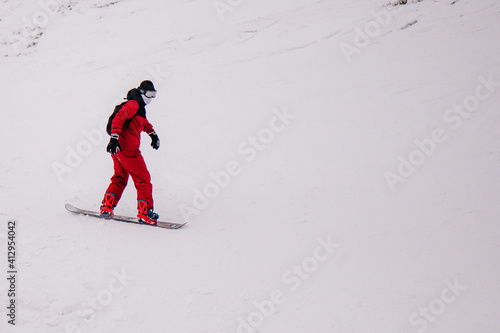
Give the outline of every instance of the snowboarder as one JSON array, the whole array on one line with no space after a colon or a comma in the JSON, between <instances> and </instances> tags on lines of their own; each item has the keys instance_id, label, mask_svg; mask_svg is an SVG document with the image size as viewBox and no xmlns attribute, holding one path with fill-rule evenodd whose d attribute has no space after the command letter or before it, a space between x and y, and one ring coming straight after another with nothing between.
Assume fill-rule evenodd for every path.
<instances>
[{"instance_id":1,"label":"snowboarder","mask_svg":"<svg viewBox=\"0 0 500 333\"><path fill-rule=\"evenodd\" d=\"M149 104L156 95L155 87L151 81L143 81L138 88L131 89L127 95L127 101L115 110L114 116L110 117L110 133L111 137L106 149L111 155L114 165L114 174L104 196L100 210L101 217L114 217L113 210L118 203L127 184L129 176L131 176L137 191L137 202L138 216L140 223L155 224L159 216L154 211L151 178L140 150L140 134L144 131L152 138L151 145L154 149L159 149L160 141L153 127L146 118L145 106Z\"/></svg>"}]
</instances>

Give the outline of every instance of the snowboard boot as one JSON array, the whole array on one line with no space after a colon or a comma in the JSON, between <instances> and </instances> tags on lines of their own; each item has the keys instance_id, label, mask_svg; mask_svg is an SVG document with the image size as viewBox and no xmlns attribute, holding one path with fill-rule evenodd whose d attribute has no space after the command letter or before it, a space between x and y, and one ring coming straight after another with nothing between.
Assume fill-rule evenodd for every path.
<instances>
[{"instance_id":1,"label":"snowboard boot","mask_svg":"<svg viewBox=\"0 0 500 333\"><path fill-rule=\"evenodd\" d=\"M153 211L153 208L148 208L147 205L147 201L143 200L138 200L138 213L137 217L138 217L140 223L150 224L152 225L156 225L157 220L159 217L159 215Z\"/></svg>"},{"instance_id":2,"label":"snowboard boot","mask_svg":"<svg viewBox=\"0 0 500 333\"><path fill-rule=\"evenodd\" d=\"M113 218L114 214L113 210L115 206L114 207L114 203L115 195L112 193L106 193L102 202L102 204L100 208L100 215L105 218Z\"/></svg>"}]
</instances>

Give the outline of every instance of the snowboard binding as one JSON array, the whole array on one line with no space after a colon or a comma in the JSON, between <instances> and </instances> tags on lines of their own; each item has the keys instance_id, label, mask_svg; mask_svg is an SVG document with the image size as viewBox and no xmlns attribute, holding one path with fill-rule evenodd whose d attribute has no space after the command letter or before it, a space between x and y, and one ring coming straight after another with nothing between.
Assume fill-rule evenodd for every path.
<instances>
[{"instance_id":1,"label":"snowboard binding","mask_svg":"<svg viewBox=\"0 0 500 333\"><path fill-rule=\"evenodd\" d=\"M106 193L102 202L102 204L100 207L100 214L103 218L110 219L114 217L114 211L113 213L115 195L112 193Z\"/></svg>"},{"instance_id":2,"label":"snowboard binding","mask_svg":"<svg viewBox=\"0 0 500 333\"><path fill-rule=\"evenodd\" d=\"M138 200L138 213L137 217L138 217L140 223L155 225L159 217L159 215L153 211L152 207L148 209L147 205L147 201L143 200Z\"/></svg>"}]
</instances>

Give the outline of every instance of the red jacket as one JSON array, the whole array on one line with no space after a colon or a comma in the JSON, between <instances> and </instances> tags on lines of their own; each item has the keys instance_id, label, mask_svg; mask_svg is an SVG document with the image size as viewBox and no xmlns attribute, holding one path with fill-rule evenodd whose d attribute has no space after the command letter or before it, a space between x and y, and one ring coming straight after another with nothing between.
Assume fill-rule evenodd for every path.
<instances>
[{"instance_id":1,"label":"red jacket","mask_svg":"<svg viewBox=\"0 0 500 333\"><path fill-rule=\"evenodd\" d=\"M136 156L141 153L139 149L140 145L140 136L143 131L149 134L154 132L153 126L149 122L146 117L144 105L140 105L137 100L129 100L114 117L111 126L111 134L118 134L122 153L127 156ZM129 119L131 119L128 126L124 126Z\"/></svg>"}]
</instances>

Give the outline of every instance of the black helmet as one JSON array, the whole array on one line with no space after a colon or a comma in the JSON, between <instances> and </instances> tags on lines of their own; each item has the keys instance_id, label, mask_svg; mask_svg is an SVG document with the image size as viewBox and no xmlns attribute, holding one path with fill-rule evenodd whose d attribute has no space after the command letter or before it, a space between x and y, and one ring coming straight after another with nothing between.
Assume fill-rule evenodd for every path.
<instances>
[{"instance_id":1,"label":"black helmet","mask_svg":"<svg viewBox=\"0 0 500 333\"><path fill-rule=\"evenodd\" d=\"M144 80L146 81L141 82L140 86L138 88L141 92L142 94L145 91L156 91L156 90L152 82L148 80Z\"/></svg>"}]
</instances>

